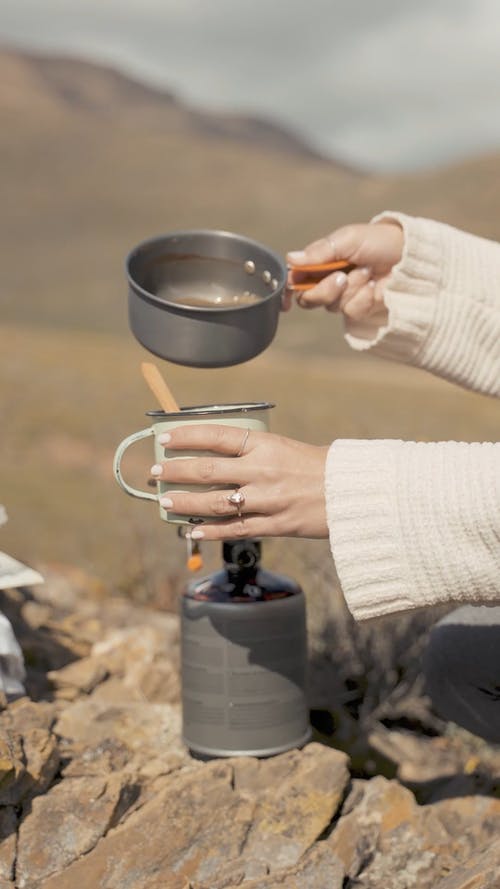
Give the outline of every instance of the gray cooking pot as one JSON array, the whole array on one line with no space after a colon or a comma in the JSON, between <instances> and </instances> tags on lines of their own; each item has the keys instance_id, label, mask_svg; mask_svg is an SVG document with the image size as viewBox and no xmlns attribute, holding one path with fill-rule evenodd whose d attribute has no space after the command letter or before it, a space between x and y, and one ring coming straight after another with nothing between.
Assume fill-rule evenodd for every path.
<instances>
[{"instance_id":1,"label":"gray cooking pot","mask_svg":"<svg viewBox=\"0 0 500 889\"><path fill-rule=\"evenodd\" d=\"M267 347L275 335L286 278L285 263L265 246L244 236L224 231L192 230L171 233L144 241L133 249L127 257L126 266L129 285L129 323L133 334L146 349L158 356L178 364L196 367L223 367L237 364L253 358ZM234 300L234 304L217 307L226 299ZM188 304L194 298L199 300L197 305Z\"/></svg>"}]
</instances>

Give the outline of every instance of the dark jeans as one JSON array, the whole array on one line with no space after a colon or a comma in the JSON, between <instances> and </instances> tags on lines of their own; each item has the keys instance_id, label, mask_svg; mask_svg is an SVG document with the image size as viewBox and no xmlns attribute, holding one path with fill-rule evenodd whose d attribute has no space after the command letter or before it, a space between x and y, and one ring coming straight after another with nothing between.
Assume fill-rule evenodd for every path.
<instances>
[{"instance_id":1,"label":"dark jeans","mask_svg":"<svg viewBox=\"0 0 500 889\"><path fill-rule=\"evenodd\" d=\"M437 713L444 718L452 721L491 743L500 743L500 607L478 606L463 606L445 616L432 628L428 646L424 656L424 671L426 678L426 690Z\"/></svg>"}]
</instances>

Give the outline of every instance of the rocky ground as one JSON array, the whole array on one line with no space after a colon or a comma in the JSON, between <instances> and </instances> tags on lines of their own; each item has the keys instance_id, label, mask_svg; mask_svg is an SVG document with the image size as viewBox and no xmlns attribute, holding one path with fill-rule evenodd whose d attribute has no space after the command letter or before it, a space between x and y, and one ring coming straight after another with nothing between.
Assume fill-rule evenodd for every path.
<instances>
[{"instance_id":1,"label":"rocky ground","mask_svg":"<svg viewBox=\"0 0 500 889\"><path fill-rule=\"evenodd\" d=\"M28 666L27 696L2 706L0 721L0 889L222 889L493 889L500 886L500 801L496 778L500 773L500 752L453 732L423 731L424 717L405 727L404 720L373 719L362 740L328 729L328 713L316 709L313 716L317 729L314 741L303 748L266 760L243 757L202 763L192 758L181 743L178 664L179 632L177 616L132 605L127 599L106 596L98 583L74 570L48 571L45 585L1 594L0 608L11 618ZM352 707L344 714L351 728L359 714ZM316 657L315 682L321 672L321 658Z\"/></svg>"}]
</instances>

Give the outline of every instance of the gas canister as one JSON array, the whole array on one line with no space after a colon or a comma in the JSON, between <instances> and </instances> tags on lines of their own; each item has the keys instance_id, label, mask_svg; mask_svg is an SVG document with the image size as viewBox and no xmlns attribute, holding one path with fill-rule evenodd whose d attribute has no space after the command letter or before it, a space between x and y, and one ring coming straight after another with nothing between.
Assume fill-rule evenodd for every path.
<instances>
[{"instance_id":1,"label":"gas canister","mask_svg":"<svg viewBox=\"0 0 500 889\"><path fill-rule=\"evenodd\" d=\"M298 584L288 577L265 570L260 566L261 544L254 539L223 542L223 567L210 575L189 584L181 601L181 622L183 739L193 754L203 758L244 755L265 757L303 746L311 737L305 693L307 657L306 608L304 593Z\"/></svg>"}]
</instances>

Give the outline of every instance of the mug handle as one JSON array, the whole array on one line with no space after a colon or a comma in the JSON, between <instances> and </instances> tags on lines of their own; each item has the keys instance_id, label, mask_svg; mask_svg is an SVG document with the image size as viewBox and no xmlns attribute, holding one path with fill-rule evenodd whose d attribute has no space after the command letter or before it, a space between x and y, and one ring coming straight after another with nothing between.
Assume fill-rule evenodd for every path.
<instances>
[{"instance_id":1,"label":"mug handle","mask_svg":"<svg viewBox=\"0 0 500 889\"><path fill-rule=\"evenodd\" d=\"M154 434L154 430L151 426L146 429L141 430L130 435L121 442L114 455L113 468L116 480L125 492L132 496L143 499L157 501L157 495L146 491L142 491L131 486L124 480L121 471L121 460L127 448L135 442Z\"/></svg>"}]
</instances>

